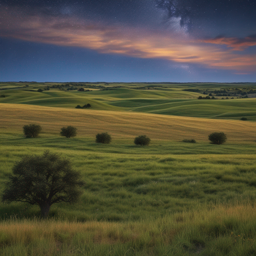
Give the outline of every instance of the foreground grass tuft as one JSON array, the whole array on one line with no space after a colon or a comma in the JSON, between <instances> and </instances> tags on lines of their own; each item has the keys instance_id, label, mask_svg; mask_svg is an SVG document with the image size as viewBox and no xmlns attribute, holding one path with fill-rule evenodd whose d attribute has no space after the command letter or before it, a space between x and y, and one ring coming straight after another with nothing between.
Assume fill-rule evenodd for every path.
<instances>
[{"instance_id":1,"label":"foreground grass tuft","mask_svg":"<svg viewBox=\"0 0 256 256\"><path fill-rule=\"evenodd\" d=\"M221 205L203 208L198 211L190 211L167 215L163 217L155 219L148 219L135 222L116 223L104 222L88 222L84 223L54 220L42 221L36 219L32 220L9 220L0 223L0 254L20 256L27 255L35 256L46 255L115 255L217 255L238 255L236 256L253 255L256 251L256 208L250 204L239 205L227 206Z\"/></svg>"}]
</instances>

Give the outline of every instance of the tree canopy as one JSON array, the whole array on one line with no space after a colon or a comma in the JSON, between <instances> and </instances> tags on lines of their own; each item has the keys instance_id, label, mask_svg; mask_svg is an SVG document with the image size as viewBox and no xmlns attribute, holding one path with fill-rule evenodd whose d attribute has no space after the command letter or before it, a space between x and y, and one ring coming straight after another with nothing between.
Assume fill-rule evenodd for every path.
<instances>
[{"instance_id":1,"label":"tree canopy","mask_svg":"<svg viewBox=\"0 0 256 256\"><path fill-rule=\"evenodd\" d=\"M77 134L77 130L76 128L72 126L67 126L69 127L65 127L61 128L60 136L61 134L61 136L65 136L66 138L75 137Z\"/></svg>"},{"instance_id":2,"label":"tree canopy","mask_svg":"<svg viewBox=\"0 0 256 256\"><path fill-rule=\"evenodd\" d=\"M27 138L34 138L38 137L39 133L43 130L42 129L40 125L33 124L29 124L31 125L27 125L23 126L23 130L24 134L26 137Z\"/></svg>"},{"instance_id":3,"label":"tree canopy","mask_svg":"<svg viewBox=\"0 0 256 256\"><path fill-rule=\"evenodd\" d=\"M38 205L40 208L42 217L46 218L48 216L51 205L57 203L64 202L71 203L75 203L78 199L82 192L81 188L84 184L80 173L73 170L70 162L68 159L62 158L57 154L45 151L43 155L39 155L25 156L13 166L12 173L9 177L9 180L6 185L2 198L2 202L24 202L33 205Z\"/></svg>"},{"instance_id":4,"label":"tree canopy","mask_svg":"<svg viewBox=\"0 0 256 256\"><path fill-rule=\"evenodd\" d=\"M143 135L136 137L134 140L134 142L136 145L147 146L150 144L151 140L150 138L145 135Z\"/></svg>"},{"instance_id":5,"label":"tree canopy","mask_svg":"<svg viewBox=\"0 0 256 256\"><path fill-rule=\"evenodd\" d=\"M96 143L99 143L108 144L112 141L111 134L110 136L107 132L105 133L97 134L96 137Z\"/></svg>"},{"instance_id":6,"label":"tree canopy","mask_svg":"<svg viewBox=\"0 0 256 256\"><path fill-rule=\"evenodd\" d=\"M210 140L212 144L220 144L218 145L225 143L227 139L226 133L225 135L223 132L215 132L209 135L209 140Z\"/></svg>"}]
</instances>

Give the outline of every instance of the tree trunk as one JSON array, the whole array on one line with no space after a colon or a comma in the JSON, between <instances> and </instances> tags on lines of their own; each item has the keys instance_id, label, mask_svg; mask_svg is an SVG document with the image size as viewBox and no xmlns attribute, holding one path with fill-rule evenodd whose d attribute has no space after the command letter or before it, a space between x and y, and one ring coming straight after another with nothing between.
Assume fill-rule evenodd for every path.
<instances>
[{"instance_id":1,"label":"tree trunk","mask_svg":"<svg viewBox=\"0 0 256 256\"><path fill-rule=\"evenodd\" d=\"M47 202L45 202L40 205L41 213L41 217L45 219L48 217L49 212L50 208L50 204Z\"/></svg>"}]
</instances>

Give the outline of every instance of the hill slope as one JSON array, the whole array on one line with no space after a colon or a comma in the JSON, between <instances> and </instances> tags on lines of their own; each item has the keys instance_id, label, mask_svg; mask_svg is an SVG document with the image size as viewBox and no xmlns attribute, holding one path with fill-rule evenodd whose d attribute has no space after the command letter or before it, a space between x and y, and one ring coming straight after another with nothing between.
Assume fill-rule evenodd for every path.
<instances>
[{"instance_id":1,"label":"hill slope","mask_svg":"<svg viewBox=\"0 0 256 256\"><path fill-rule=\"evenodd\" d=\"M93 137L99 132L109 132L115 138L130 138L144 133L153 139L162 140L173 140L178 141L187 138L193 138L197 140L208 141L208 136L211 132L220 131L225 132L228 136L228 141L239 142L254 142L256 138L255 132L256 128L256 123L252 122L237 121L231 120L219 120L198 118L160 115L153 114L113 111L92 110L80 109L69 109L48 107L14 104L0 104L0 109L1 113L0 120L0 130L7 133L11 131L22 132L22 128L25 124L34 123L40 124L43 128L43 132L55 134L59 133L61 127L71 125L77 127L79 136L88 137Z\"/></svg>"}]
</instances>

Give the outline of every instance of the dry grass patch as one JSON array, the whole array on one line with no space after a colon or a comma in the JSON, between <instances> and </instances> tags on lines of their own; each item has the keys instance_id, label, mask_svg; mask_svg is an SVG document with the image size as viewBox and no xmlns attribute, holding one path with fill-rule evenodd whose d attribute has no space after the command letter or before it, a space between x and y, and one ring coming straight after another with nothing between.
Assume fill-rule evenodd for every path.
<instances>
[{"instance_id":1,"label":"dry grass patch","mask_svg":"<svg viewBox=\"0 0 256 256\"><path fill-rule=\"evenodd\" d=\"M62 221L18 220L7 221L0 223L1 237L0 252L6 253L11 248L21 245L24 251L31 255L65 255L95 255L107 255L114 250L119 250L115 255L126 255L127 251L132 250L128 255L139 255L140 251L144 255L159 255L159 251L166 251L173 252L173 255L191 255L191 253L196 253L202 255L223 255L236 252L234 255L243 255L249 250L256 250L254 245L256 234L255 229L255 224L256 214L255 207L250 204L245 205L223 206L212 206L211 209L203 208L199 210L180 213L170 215L156 219L149 219L137 222L116 223L100 222L91 222L83 223ZM48 248L49 251L41 252L41 248ZM229 240L230 244L224 243ZM99 254L99 248L102 248ZM209 254L212 250L213 254ZM225 250L224 254L221 252Z\"/></svg>"},{"instance_id":2,"label":"dry grass patch","mask_svg":"<svg viewBox=\"0 0 256 256\"><path fill-rule=\"evenodd\" d=\"M78 129L78 136L93 137L98 133L103 132L108 132L113 135L113 139L118 138L132 138L140 134L145 134L153 139L160 140L171 140L180 141L189 136L194 139L208 141L208 135L213 132L218 131L226 133L228 138L228 142L243 142L250 143L255 141L256 122L246 122L230 120L220 120L197 118L149 114L111 111L91 110L68 109L27 105L11 104L0 104L1 115L0 118L0 131L7 132L13 131L17 132L22 131L22 127L26 124L33 123L40 124L43 129L43 133L52 134L58 134L61 127L68 125L72 125Z\"/></svg>"}]
</instances>

